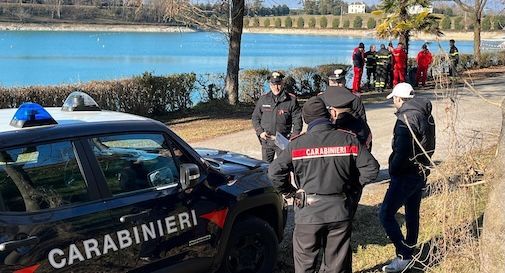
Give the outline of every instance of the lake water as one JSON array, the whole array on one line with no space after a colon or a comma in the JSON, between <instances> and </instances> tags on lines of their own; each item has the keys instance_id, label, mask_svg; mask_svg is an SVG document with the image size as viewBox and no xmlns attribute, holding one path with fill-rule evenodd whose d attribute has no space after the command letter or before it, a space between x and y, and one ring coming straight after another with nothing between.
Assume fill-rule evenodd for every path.
<instances>
[{"instance_id":1,"label":"lake water","mask_svg":"<svg viewBox=\"0 0 505 273\"><path fill-rule=\"evenodd\" d=\"M157 75L183 72L208 73L218 72L223 74L226 70L227 56L227 43L224 34L203 32L191 33L127 33L71 32L32 32L0 31L0 86L16 86L39 85L71 83L122 78L141 74L147 71ZM370 44L380 44L378 40L348 37L294 35L254 34L243 34L240 68L244 69L257 68L280 69L334 63L351 63L351 51L363 40L367 49ZM471 53L473 46L471 41L457 42L460 52ZM411 45L411 56L415 55L425 41L413 41ZM433 44L431 48L432 52L438 52L438 45ZM442 47L448 50L448 42L441 42Z\"/></svg>"}]
</instances>

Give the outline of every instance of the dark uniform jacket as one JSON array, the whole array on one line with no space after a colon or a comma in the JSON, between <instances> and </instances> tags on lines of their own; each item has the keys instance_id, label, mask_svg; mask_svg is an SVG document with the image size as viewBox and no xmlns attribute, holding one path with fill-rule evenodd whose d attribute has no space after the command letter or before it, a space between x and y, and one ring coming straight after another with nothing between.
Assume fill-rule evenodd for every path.
<instances>
[{"instance_id":1,"label":"dark uniform jacket","mask_svg":"<svg viewBox=\"0 0 505 273\"><path fill-rule=\"evenodd\" d=\"M370 152L372 145L372 136L371 131L367 123L361 119L356 117L351 113L343 112L345 113L340 113L335 122L335 127L338 129L342 129L354 133L362 145L364 145Z\"/></svg>"},{"instance_id":2,"label":"dark uniform jacket","mask_svg":"<svg viewBox=\"0 0 505 273\"><path fill-rule=\"evenodd\" d=\"M366 65L367 69L375 69L377 60L376 56L377 52L368 51L365 53Z\"/></svg>"},{"instance_id":3,"label":"dark uniform jacket","mask_svg":"<svg viewBox=\"0 0 505 273\"><path fill-rule=\"evenodd\" d=\"M381 49L377 52L376 56L377 60L377 65L380 66L386 67L391 64L391 59L392 55L390 51L386 49Z\"/></svg>"},{"instance_id":4,"label":"dark uniform jacket","mask_svg":"<svg viewBox=\"0 0 505 273\"><path fill-rule=\"evenodd\" d=\"M459 52L457 47L455 46L451 46L450 48L449 55L450 59L454 65L457 65L459 62Z\"/></svg>"},{"instance_id":5,"label":"dark uniform jacket","mask_svg":"<svg viewBox=\"0 0 505 273\"><path fill-rule=\"evenodd\" d=\"M307 133L301 135L290 142L288 148L281 152L280 156L272 162L269 168L269 176L276 188L283 193L294 191L289 180L289 172L293 171L297 187L304 190L307 194L307 199L312 198L316 202L303 208L295 207L295 224L319 224L350 220L356 208L361 190L364 185L373 181L377 176L379 169L379 163L358 140L354 134L344 130L336 130L328 119L317 119L309 124Z\"/></svg>"},{"instance_id":6,"label":"dark uniform jacket","mask_svg":"<svg viewBox=\"0 0 505 273\"><path fill-rule=\"evenodd\" d=\"M353 63L354 67L357 67L362 68L364 65L365 61L364 57L364 53L363 52L358 49L360 48L355 48L353 52L353 57L352 55Z\"/></svg>"},{"instance_id":7,"label":"dark uniform jacket","mask_svg":"<svg viewBox=\"0 0 505 273\"><path fill-rule=\"evenodd\" d=\"M256 104L252 117L252 123L258 137L262 132L266 132L269 134L275 136L276 132L280 133L284 136L288 138L292 135L297 135L301 132L303 124L301 114L301 109L295 96L284 91L282 91L278 96L274 96L272 92L270 92L260 97Z\"/></svg>"},{"instance_id":8,"label":"dark uniform jacket","mask_svg":"<svg viewBox=\"0 0 505 273\"><path fill-rule=\"evenodd\" d=\"M406 123L408 121L411 128L417 138L430 157L434 153L435 145L435 125L433 117L431 113L432 107L430 100L422 98L415 98L405 102L396 113L397 119L394 129L394 134L392 144L393 151L389 158L389 171L390 175L396 175L417 174L422 175L421 166L426 166L430 165L430 160L423 153L421 149L412 136Z\"/></svg>"}]
</instances>

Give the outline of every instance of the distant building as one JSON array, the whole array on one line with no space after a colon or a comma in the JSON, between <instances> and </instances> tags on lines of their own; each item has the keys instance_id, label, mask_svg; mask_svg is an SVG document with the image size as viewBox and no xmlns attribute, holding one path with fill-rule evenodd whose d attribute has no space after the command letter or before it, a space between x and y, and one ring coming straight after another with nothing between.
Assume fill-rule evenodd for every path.
<instances>
[{"instance_id":1,"label":"distant building","mask_svg":"<svg viewBox=\"0 0 505 273\"><path fill-rule=\"evenodd\" d=\"M366 13L366 7L365 3L361 2L353 2L348 5L348 13L351 14Z\"/></svg>"},{"instance_id":2,"label":"distant building","mask_svg":"<svg viewBox=\"0 0 505 273\"><path fill-rule=\"evenodd\" d=\"M408 10L407 10L409 14L418 14L424 11L428 11L429 13L433 13L433 6L431 5L427 7L424 7L420 5L416 5L409 7Z\"/></svg>"}]
</instances>

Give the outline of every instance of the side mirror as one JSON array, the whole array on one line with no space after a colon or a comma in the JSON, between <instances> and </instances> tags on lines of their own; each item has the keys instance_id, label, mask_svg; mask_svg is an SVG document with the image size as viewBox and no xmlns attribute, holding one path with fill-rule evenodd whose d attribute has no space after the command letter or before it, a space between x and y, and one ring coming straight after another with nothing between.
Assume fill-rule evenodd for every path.
<instances>
[{"instance_id":1,"label":"side mirror","mask_svg":"<svg viewBox=\"0 0 505 273\"><path fill-rule=\"evenodd\" d=\"M182 190L186 190L186 189L194 187L197 183L200 177L200 172L198 166L195 164L190 163L180 164L180 181Z\"/></svg>"}]
</instances>

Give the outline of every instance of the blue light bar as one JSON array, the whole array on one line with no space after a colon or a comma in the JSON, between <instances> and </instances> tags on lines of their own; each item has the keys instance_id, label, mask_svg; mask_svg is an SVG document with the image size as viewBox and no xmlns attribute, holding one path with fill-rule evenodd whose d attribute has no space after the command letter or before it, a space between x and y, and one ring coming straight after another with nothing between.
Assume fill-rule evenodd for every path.
<instances>
[{"instance_id":1,"label":"blue light bar","mask_svg":"<svg viewBox=\"0 0 505 273\"><path fill-rule=\"evenodd\" d=\"M19 128L23 128L30 127L46 125L57 124L57 123L45 109L41 105L34 103L27 102L22 104L18 109L14 115L10 123L11 126Z\"/></svg>"}]
</instances>

